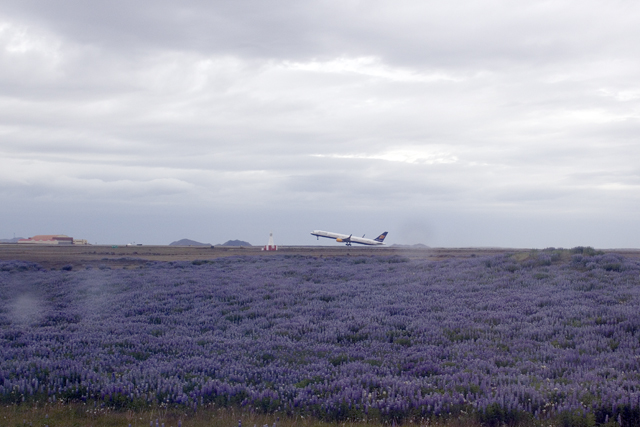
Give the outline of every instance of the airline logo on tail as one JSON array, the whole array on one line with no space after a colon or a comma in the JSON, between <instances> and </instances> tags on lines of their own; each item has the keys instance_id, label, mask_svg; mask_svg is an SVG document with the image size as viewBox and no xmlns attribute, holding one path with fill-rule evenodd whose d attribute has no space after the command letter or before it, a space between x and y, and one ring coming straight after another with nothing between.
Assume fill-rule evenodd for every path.
<instances>
[{"instance_id":1,"label":"airline logo on tail","mask_svg":"<svg viewBox=\"0 0 640 427\"><path fill-rule=\"evenodd\" d=\"M386 237L388 233L386 231L380 235L376 238L374 240L379 242L383 242Z\"/></svg>"},{"instance_id":2,"label":"airline logo on tail","mask_svg":"<svg viewBox=\"0 0 640 427\"><path fill-rule=\"evenodd\" d=\"M388 233L386 231L374 239L367 239L363 234L362 238L358 237L354 237L352 234L349 235L319 230L314 230L311 234L317 237L318 241L320 237L333 239L337 242L344 243L348 246L350 246L354 243L365 245L384 245L383 241L386 237Z\"/></svg>"}]
</instances>

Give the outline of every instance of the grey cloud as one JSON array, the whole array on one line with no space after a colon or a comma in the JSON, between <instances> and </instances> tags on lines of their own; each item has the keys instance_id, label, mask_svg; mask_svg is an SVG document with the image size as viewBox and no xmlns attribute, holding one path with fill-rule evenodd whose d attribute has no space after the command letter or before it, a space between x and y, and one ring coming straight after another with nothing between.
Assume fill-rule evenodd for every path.
<instances>
[{"instance_id":1,"label":"grey cloud","mask_svg":"<svg viewBox=\"0 0 640 427\"><path fill-rule=\"evenodd\" d=\"M582 211L592 215L583 224L606 216L621 217L637 212L640 146L636 143L640 100L637 4L626 2L457 2L435 4L416 2L168 2L49 2L32 0L6 1L0 7L0 191L15 202L4 211L29 210L37 200L65 201L114 214L117 209L153 216L157 205L173 219L197 209L232 222L225 229L242 230L272 221L286 229L286 215L336 225L376 227L379 222L390 222L407 237L410 224L427 223L421 234L443 245L510 240L488 234L455 231L454 216L468 230L484 221L500 235L500 222L556 212L559 218ZM291 237L317 226L298 221ZM57 221L64 223L65 203L59 202ZM122 217L113 225L131 230ZM279 213L257 220L268 209ZM22 224L24 213L9 220ZM478 211L485 215L481 222L473 218ZM236 212L248 212L241 222ZM211 235L206 241L225 240ZM306 242L300 236L290 243Z\"/></svg>"},{"instance_id":2,"label":"grey cloud","mask_svg":"<svg viewBox=\"0 0 640 427\"><path fill-rule=\"evenodd\" d=\"M518 4L500 1L478 3L461 1L433 4L410 2L309 2L301 3L276 1L216 2L190 1L177 3L168 1L142 2L56 2L20 0L4 2L4 12L52 29L82 43L135 51L141 49L197 50L214 54L230 54L256 58L294 58L333 57L336 53L346 55L363 55L380 54L388 60L408 64L462 65L461 61L488 65L496 62L547 61L569 61L578 57L589 57L595 50L615 54L636 48L628 36L637 30L633 16L638 6L628 2L601 3L569 1L552 3L534 2Z\"/></svg>"}]
</instances>

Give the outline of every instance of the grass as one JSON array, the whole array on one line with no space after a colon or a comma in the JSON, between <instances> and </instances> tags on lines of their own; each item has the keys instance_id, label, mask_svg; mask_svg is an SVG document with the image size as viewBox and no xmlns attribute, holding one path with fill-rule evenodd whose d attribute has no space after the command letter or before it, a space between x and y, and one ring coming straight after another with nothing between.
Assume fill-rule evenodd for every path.
<instances>
[{"instance_id":1,"label":"grass","mask_svg":"<svg viewBox=\"0 0 640 427\"><path fill-rule=\"evenodd\" d=\"M95 407L91 405L75 403L66 404L56 403L54 404L37 404L3 405L0 409L0 425L8 427L124 427L140 427L155 426L157 421L159 426L176 427L181 423L182 427L237 427L240 420L243 427L262 427L266 425L272 427L275 423L277 427L387 427L392 424L383 424L371 421L324 422L316 419L299 416L295 417L251 412L242 409L209 407L196 412L164 408L150 408L137 411ZM413 422L405 422L406 426L478 427L482 425L473 419L452 419L446 420L437 417Z\"/></svg>"},{"instance_id":2,"label":"grass","mask_svg":"<svg viewBox=\"0 0 640 427\"><path fill-rule=\"evenodd\" d=\"M386 422L361 420L357 421L327 422L313 418L280 414L267 414L249 411L245 408L218 408L211 406L194 412L183 407L150 407L137 410L121 410L78 403L27 404L0 406L0 427L143 427L151 426L178 427L237 427L240 420L242 427L331 427L389 427L397 425L392 421ZM462 414L461 416L437 417L406 421L401 425L415 427L544 427L554 426L579 427L593 427L595 423L592 417L569 417L561 415L552 419L536 420L530 417L523 418L519 421L506 422L495 419L486 419L481 423L475 416ZM610 422L600 427L619 427L616 422Z\"/></svg>"}]
</instances>

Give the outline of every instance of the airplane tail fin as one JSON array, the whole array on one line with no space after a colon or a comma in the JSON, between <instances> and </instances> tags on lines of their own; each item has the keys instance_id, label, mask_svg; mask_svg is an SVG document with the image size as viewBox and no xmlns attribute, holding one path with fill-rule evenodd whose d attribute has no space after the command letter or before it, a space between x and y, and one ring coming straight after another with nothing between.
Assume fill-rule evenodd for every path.
<instances>
[{"instance_id":1,"label":"airplane tail fin","mask_svg":"<svg viewBox=\"0 0 640 427\"><path fill-rule=\"evenodd\" d=\"M383 242L386 237L388 233L386 231L380 235L376 238L374 240L379 242Z\"/></svg>"}]
</instances>

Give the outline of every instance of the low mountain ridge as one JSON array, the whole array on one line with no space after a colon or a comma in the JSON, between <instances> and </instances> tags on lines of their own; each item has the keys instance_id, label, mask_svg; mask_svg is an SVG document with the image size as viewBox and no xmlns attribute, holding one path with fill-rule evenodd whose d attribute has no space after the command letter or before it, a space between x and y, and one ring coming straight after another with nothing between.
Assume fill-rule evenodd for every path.
<instances>
[{"instance_id":1,"label":"low mountain ridge","mask_svg":"<svg viewBox=\"0 0 640 427\"><path fill-rule=\"evenodd\" d=\"M220 245L223 246L252 246L251 244L245 241L237 240L230 240Z\"/></svg>"},{"instance_id":2,"label":"low mountain ridge","mask_svg":"<svg viewBox=\"0 0 640 427\"><path fill-rule=\"evenodd\" d=\"M188 239L180 239L182 240L175 241L169 244L169 246L211 246L211 244L209 243L203 243Z\"/></svg>"}]
</instances>

